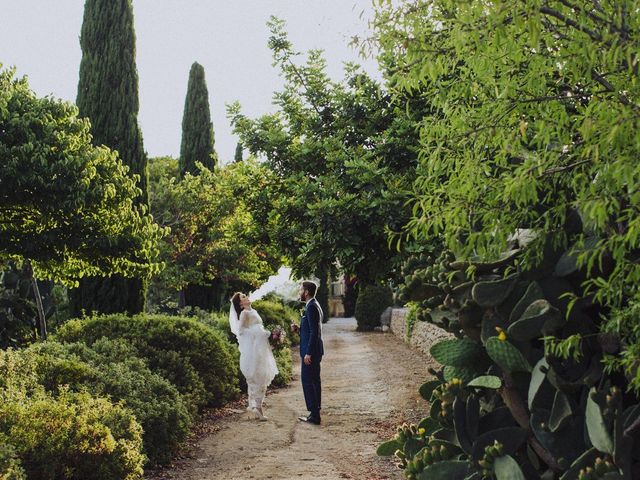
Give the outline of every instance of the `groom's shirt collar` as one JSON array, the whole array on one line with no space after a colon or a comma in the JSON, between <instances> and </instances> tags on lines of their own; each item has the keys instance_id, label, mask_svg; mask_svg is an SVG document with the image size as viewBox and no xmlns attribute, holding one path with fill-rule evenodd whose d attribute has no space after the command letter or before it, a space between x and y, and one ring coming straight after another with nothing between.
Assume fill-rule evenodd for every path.
<instances>
[{"instance_id":1,"label":"groom's shirt collar","mask_svg":"<svg viewBox=\"0 0 640 480\"><path fill-rule=\"evenodd\" d=\"M308 306L309 303L313 300L315 300L315 297L310 298L309 300L307 300L305 305Z\"/></svg>"}]
</instances>

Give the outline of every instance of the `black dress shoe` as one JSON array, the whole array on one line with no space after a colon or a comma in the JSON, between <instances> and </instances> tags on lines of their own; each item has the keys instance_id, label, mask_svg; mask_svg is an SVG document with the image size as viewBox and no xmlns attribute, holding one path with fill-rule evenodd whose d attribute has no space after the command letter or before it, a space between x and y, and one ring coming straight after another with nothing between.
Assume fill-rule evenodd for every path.
<instances>
[{"instance_id":1,"label":"black dress shoe","mask_svg":"<svg viewBox=\"0 0 640 480\"><path fill-rule=\"evenodd\" d=\"M300 422L312 423L315 425L320 425L320 417L315 417L311 415L307 416L309 417L298 417L298 420L302 421Z\"/></svg>"},{"instance_id":2,"label":"black dress shoe","mask_svg":"<svg viewBox=\"0 0 640 480\"><path fill-rule=\"evenodd\" d=\"M306 417L302 416L297 418L299 419L299 420L304 422L314 424L319 426L321 422L320 417L315 417L311 415L310 415Z\"/></svg>"}]
</instances>

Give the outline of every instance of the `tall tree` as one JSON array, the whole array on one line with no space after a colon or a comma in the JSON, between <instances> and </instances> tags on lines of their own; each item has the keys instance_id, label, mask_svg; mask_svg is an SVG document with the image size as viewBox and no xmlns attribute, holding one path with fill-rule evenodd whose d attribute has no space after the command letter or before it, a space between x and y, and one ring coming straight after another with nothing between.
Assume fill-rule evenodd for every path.
<instances>
[{"instance_id":1,"label":"tall tree","mask_svg":"<svg viewBox=\"0 0 640 480\"><path fill-rule=\"evenodd\" d=\"M189 78L182 124L182 137L180 157L180 173L182 177L188 172L195 175L199 172L195 162L199 162L212 171L217 163L217 158L214 148L214 133L210 113L209 96L205 78L204 68L195 61L190 70Z\"/></svg>"},{"instance_id":2,"label":"tall tree","mask_svg":"<svg viewBox=\"0 0 640 480\"><path fill-rule=\"evenodd\" d=\"M91 120L94 144L107 146L118 151L124 164L129 167L129 174L137 181L142 193L135 200L141 211L147 211L147 162L137 118L139 108L138 89L138 76L135 61L135 43L134 20L131 0L86 0L80 42L83 54L80 69L77 103L81 115ZM126 279L120 275L107 278L89 278L82 281L79 288L71 293L72 310L76 314L95 311L107 313L118 312L138 313L144 309L145 283L141 278Z\"/></svg>"},{"instance_id":3,"label":"tall tree","mask_svg":"<svg viewBox=\"0 0 640 480\"><path fill-rule=\"evenodd\" d=\"M235 162L239 162L243 160L243 146L241 142L238 142L236 146L235 154L234 156L234 160Z\"/></svg>"},{"instance_id":4,"label":"tall tree","mask_svg":"<svg viewBox=\"0 0 640 480\"><path fill-rule=\"evenodd\" d=\"M345 273L357 276L361 285L382 282L391 275L398 252L389 248L388 229L397 230L409 213L404 206L406 199L401 171L416 165L396 122L395 107L382 87L353 64L346 67L344 80L337 82L331 80L326 71L326 63L320 50L310 51L305 63L301 63L287 35L283 21L273 18L269 25L271 29L269 45L284 81L284 90L273 94L277 113L252 119L243 114L238 103L229 106L228 112L234 131L251 154L263 157L277 179L270 187L274 190L273 210L265 227L271 229L295 273L302 276L314 275L322 280L321 291L328 292L327 280L336 270L336 264Z\"/></svg>"}]
</instances>

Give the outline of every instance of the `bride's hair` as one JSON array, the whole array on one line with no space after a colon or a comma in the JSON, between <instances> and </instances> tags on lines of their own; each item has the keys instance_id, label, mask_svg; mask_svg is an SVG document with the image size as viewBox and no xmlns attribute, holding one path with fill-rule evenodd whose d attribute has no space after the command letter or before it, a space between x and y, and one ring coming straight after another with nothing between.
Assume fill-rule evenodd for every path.
<instances>
[{"instance_id":1,"label":"bride's hair","mask_svg":"<svg viewBox=\"0 0 640 480\"><path fill-rule=\"evenodd\" d=\"M241 303L241 297L242 293L240 292L236 292L233 296L231 300L233 304L239 319L242 310Z\"/></svg>"}]
</instances>

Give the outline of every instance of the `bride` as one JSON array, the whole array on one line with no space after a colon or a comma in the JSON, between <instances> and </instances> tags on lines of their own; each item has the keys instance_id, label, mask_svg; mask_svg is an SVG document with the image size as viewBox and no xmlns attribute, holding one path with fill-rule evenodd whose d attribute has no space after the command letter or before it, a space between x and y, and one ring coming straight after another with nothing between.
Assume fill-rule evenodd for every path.
<instances>
[{"instance_id":1,"label":"bride","mask_svg":"<svg viewBox=\"0 0 640 480\"><path fill-rule=\"evenodd\" d=\"M266 420L263 410L263 402L267 388L278 372L276 364L268 338L271 333L264 328L262 320L258 313L252 308L250 299L244 294L237 292L232 296L229 318L230 329L237 336L240 353L240 369L246 379L248 387L248 405L247 410L252 413L255 419Z\"/></svg>"}]
</instances>

